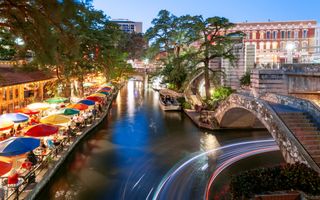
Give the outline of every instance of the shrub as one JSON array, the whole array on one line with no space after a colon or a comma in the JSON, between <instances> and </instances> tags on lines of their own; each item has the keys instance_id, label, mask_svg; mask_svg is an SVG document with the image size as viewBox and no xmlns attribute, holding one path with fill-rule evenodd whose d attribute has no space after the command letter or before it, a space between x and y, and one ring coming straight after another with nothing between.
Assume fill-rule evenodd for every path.
<instances>
[{"instance_id":1,"label":"shrub","mask_svg":"<svg viewBox=\"0 0 320 200\"><path fill-rule=\"evenodd\" d=\"M188 102L184 102L182 105L184 109L191 109L192 107L190 103Z\"/></svg>"},{"instance_id":2,"label":"shrub","mask_svg":"<svg viewBox=\"0 0 320 200\"><path fill-rule=\"evenodd\" d=\"M250 72L246 72L241 78L240 81L240 85L243 86L249 86L251 83L251 77Z\"/></svg>"},{"instance_id":3,"label":"shrub","mask_svg":"<svg viewBox=\"0 0 320 200\"><path fill-rule=\"evenodd\" d=\"M295 190L302 191L307 194L312 195L320 195L320 179L319 174L310 168L303 164L287 164L283 166L278 166L270 168L261 168L247 171L233 177L230 184L230 190L232 199L247 199L251 197L255 194L262 194L268 192L282 191L289 190Z\"/></svg>"},{"instance_id":4,"label":"shrub","mask_svg":"<svg viewBox=\"0 0 320 200\"><path fill-rule=\"evenodd\" d=\"M216 88L213 93L212 96L212 100L215 101L225 100L227 97L233 93L233 90L229 87L222 86L217 88Z\"/></svg>"}]
</instances>

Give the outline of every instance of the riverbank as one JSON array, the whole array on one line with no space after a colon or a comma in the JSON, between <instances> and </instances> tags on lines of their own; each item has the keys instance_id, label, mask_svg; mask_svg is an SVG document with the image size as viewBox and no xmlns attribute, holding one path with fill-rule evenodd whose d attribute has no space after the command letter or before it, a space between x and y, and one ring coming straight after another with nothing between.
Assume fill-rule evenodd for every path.
<instances>
[{"instance_id":1,"label":"riverbank","mask_svg":"<svg viewBox=\"0 0 320 200\"><path fill-rule=\"evenodd\" d=\"M15 189L7 199L36 199L36 198L51 180L52 178L68 158L69 156L74 150L80 142L100 125L103 120L107 117L111 107L113 101L117 96L118 92L122 85L121 85L113 91L103 109L103 112L94 121L79 132L77 132L76 136L70 141L65 141L55 149L52 151L52 155L48 156L46 160L45 158L40 165L33 171L35 176L35 183L28 183L29 176L26 176L24 180L25 184L21 184L22 187L15 188Z\"/></svg>"}]
</instances>

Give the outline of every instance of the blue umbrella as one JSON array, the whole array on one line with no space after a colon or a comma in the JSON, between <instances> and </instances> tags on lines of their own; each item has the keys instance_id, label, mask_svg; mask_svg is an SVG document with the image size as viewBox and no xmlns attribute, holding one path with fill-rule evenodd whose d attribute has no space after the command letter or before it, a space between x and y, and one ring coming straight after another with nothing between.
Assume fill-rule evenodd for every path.
<instances>
[{"instance_id":1,"label":"blue umbrella","mask_svg":"<svg viewBox=\"0 0 320 200\"><path fill-rule=\"evenodd\" d=\"M109 95L109 92L102 91L98 91L98 93L103 93L101 94Z\"/></svg>"},{"instance_id":2,"label":"blue umbrella","mask_svg":"<svg viewBox=\"0 0 320 200\"><path fill-rule=\"evenodd\" d=\"M23 154L32 150L40 146L40 140L35 138L19 137L12 137L8 139L0 142L0 156L15 156Z\"/></svg>"},{"instance_id":3,"label":"blue umbrella","mask_svg":"<svg viewBox=\"0 0 320 200\"><path fill-rule=\"evenodd\" d=\"M14 123L18 123L25 122L29 120L29 116L26 115L21 113L8 113L0 115L0 118L8 119L14 122Z\"/></svg>"},{"instance_id":4,"label":"blue umbrella","mask_svg":"<svg viewBox=\"0 0 320 200\"><path fill-rule=\"evenodd\" d=\"M85 99L80 101L77 103L81 103L89 106L95 105L95 102L91 100L87 99Z\"/></svg>"}]
</instances>

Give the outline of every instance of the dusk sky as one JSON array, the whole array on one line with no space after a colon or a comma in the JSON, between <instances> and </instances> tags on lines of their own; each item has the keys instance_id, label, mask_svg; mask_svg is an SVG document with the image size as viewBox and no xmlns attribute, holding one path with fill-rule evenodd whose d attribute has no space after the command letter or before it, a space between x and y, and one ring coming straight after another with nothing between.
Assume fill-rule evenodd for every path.
<instances>
[{"instance_id":1,"label":"dusk sky","mask_svg":"<svg viewBox=\"0 0 320 200\"><path fill-rule=\"evenodd\" d=\"M143 30L145 31L151 24L152 19L155 18L160 9L165 9L178 16L186 14L197 15L201 14L205 17L218 16L223 16L228 18L234 22L243 22L247 20L248 22L259 21L268 21L268 19L273 21L290 20L301 20L314 19L320 22L320 0L94 0L93 4L97 9L102 10L113 19L129 19L135 21L139 21L143 22Z\"/></svg>"}]
</instances>

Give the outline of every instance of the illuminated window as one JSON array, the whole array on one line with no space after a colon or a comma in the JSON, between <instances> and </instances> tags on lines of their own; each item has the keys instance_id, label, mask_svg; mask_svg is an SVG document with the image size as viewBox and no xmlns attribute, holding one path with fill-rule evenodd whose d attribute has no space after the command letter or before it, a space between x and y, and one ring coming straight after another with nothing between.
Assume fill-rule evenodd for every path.
<instances>
[{"instance_id":1,"label":"illuminated window","mask_svg":"<svg viewBox=\"0 0 320 200\"><path fill-rule=\"evenodd\" d=\"M271 44L270 42L266 42L266 49L268 49L269 51Z\"/></svg>"},{"instance_id":2,"label":"illuminated window","mask_svg":"<svg viewBox=\"0 0 320 200\"><path fill-rule=\"evenodd\" d=\"M277 42L273 42L272 45L272 49L277 49L278 47L277 43L278 44Z\"/></svg>"},{"instance_id":3,"label":"illuminated window","mask_svg":"<svg viewBox=\"0 0 320 200\"><path fill-rule=\"evenodd\" d=\"M256 38L256 32L252 32L252 39L255 40Z\"/></svg>"},{"instance_id":4,"label":"illuminated window","mask_svg":"<svg viewBox=\"0 0 320 200\"><path fill-rule=\"evenodd\" d=\"M262 31L259 32L260 39L264 39L264 32Z\"/></svg>"},{"instance_id":5,"label":"illuminated window","mask_svg":"<svg viewBox=\"0 0 320 200\"><path fill-rule=\"evenodd\" d=\"M260 50L263 50L264 48L264 42L260 42L259 45Z\"/></svg>"}]
</instances>

